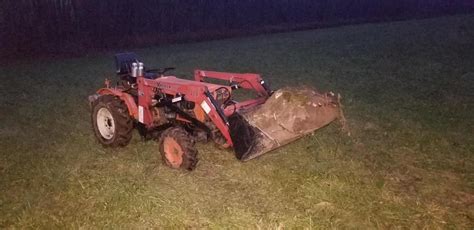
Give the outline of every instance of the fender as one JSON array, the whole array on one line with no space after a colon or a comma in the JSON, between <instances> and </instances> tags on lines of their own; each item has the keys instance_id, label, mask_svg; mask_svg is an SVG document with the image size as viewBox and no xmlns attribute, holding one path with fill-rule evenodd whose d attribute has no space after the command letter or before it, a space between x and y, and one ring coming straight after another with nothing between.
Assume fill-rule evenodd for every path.
<instances>
[{"instance_id":1,"label":"fender","mask_svg":"<svg viewBox=\"0 0 474 230\"><path fill-rule=\"evenodd\" d=\"M102 95L114 95L120 98L126 105L128 109L129 113L134 119L138 119L138 110L137 105L131 95L127 93L123 93L122 91L118 89L106 88L102 88L97 91L97 94Z\"/></svg>"}]
</instances>

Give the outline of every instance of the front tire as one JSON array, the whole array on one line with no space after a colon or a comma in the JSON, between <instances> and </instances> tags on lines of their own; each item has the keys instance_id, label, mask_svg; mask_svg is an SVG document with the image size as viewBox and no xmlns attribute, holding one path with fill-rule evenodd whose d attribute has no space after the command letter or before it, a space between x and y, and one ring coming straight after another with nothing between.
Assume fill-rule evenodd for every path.
<instances>
[{"instance_id":1,"label":"front tire","mask_svg":"<svg viewBox=\"0 0 474 230\"><path fill-rule=\"evenodd\" d=\"M112 95L103 95L93 102L92 109L92 122L95 135L98 141L105 147L122 147L127 145L130 141L132 137L133 121L130 116L128 109L124 102L117 97Z\"/></svg>"},{"instance_id":2,"label":"front tire","mask_svg":"<svg viewBox=\"0 0 474 230\"><path fill-rule=\"evenodd\" d=\"M179 168L189 170L193 170L197 164L198 160L197 156L198 152L195 147L195 142L190 136L183 128L179 127L173 127L168 129L163 132L159 141L159 146L162 159L164 163L168 166L172 168L178 169Z\"/></svg>"}]
</instances>

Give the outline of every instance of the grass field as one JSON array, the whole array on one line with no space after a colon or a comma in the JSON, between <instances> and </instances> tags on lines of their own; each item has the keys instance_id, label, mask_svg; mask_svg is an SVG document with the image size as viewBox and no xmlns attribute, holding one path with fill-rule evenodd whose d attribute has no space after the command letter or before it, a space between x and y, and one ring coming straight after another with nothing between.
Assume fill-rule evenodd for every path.
<instances>
[{"instance_id":1,"label":"grass field","mask_svg":"<svg viewBox=\"0 0 474 230\"><path fill-rule=\"evenodd\" d=\"M240 228L244 229L291 228L324 229L328 228L383 229L391 228L436 229L472 229L474 225L474 14L424 20L362 25L169 46L136 50L150 66L177 66L176 75L190 77L194 68L244 72L260 72L276 88L288 85L308 85L341 93L344 97L345 113L352 135L346 136L336 123L294 143L250 162L242 163L234 159L232 152L200 143L200 162L194 172L172 170L161 164L156 141L142 142L137 132L130 145L122 149L104 149L94 140L86 97L102 86L105 76L113 76L114 68L112 53L74 59L26 61L2 64L0 70L0 228L148 228Z\"/></svg>"}]
</instances>

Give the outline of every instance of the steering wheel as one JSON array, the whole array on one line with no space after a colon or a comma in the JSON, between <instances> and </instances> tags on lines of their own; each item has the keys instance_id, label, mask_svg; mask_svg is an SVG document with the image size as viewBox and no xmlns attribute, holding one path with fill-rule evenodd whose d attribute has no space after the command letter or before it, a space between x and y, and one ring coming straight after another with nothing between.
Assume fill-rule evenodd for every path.
<instances>
[{"instance_id":1,"label":"steering wheel","mask_svg":"<svg viewBox=\"0 0 474 230\"><path fill-rule=\"evenodd\" d=\"M151 69L144 71L147 73L155 73L161 76L162 76L167 72L173 70L175 70L175 67L166 67L164 68Z\"/></svg>"}]
</instances>

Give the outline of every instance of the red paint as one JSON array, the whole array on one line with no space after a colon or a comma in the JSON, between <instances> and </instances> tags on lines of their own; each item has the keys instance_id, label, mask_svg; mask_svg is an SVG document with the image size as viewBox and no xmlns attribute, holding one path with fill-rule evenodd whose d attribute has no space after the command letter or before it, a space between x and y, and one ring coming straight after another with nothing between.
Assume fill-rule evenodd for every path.
<instances>
[{"instance_id":1,"label":"red paint","mask_svg":"<svg viewBox=\"0 0 474 230\"><path fill-rule=\"evenodd\" d=\"M138 121L139 117L138 107L143 106L143 124L149 128L153 128L153 116L150 108L152 105L152 100L157 92L175 96L182 96L184 100L194 102L196 106L200 106L203 101L207 103L211 109L207 115L220 131L227 141L227 146L232 146L232 142L229 131L229 127L219 115L216 109L205 94L208 91L215 96L215 91L220 88L224 87L231 92L232 90L230 86L214 84L205 82L206 79L217 79L237 83L242 88L255 90L259 96L258 98L240 102L223 110L225 116L230 116L233 112L252 107L264 103L269 96L266 90L261 84L262 79L260 75L248 73L242 74L200 70L196 70L194 75L195 81L177 78L173 76L166 76L153 79L148 79L141 76L137 77L138 91L138 106L131 95L122 91L118 88L102 88L97 93L102 95L107 94L116 95L124 101L128 108L131 116ZM191 122L179 116L176 118L183 122Z\"/></svg>"}]
</instances>

